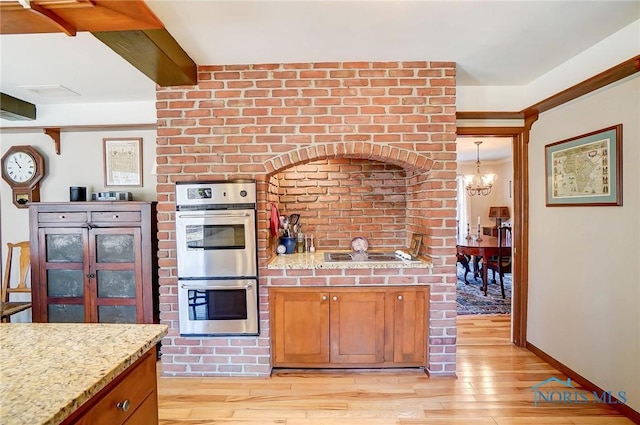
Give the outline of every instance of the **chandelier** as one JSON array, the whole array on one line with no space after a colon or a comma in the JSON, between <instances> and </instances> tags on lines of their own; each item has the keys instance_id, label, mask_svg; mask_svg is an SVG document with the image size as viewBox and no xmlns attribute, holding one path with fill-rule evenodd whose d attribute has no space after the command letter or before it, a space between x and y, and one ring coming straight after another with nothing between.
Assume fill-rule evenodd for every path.
<instances>
[{"instance_id":1,"label":"chandelier","mask_svg":"<svg viewBox=\"0 0 640 425\"><path fill-rule=\"evenodd\" d=\"M481 175L480 172L480 165L479 152L481 141L476 141L477 150L476 173L475 175L467 175L464 177L465 181L465 187L469 196L481 195L485 196L491 193L494 175L493 174Z\"/></svg>"}]
</instances>

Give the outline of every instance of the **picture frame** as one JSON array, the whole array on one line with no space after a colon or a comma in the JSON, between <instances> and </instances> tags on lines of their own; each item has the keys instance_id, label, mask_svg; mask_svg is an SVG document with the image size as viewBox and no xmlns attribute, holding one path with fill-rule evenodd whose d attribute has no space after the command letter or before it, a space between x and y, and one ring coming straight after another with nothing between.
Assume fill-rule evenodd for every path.
<instances>
[{"instance_id":1,"label":"picture frame","mask_svg":"<svg viewBox=\"0 0 640 425\"><path fill-rule=\"evenodd\" d=\"M104 185L107 187L119 186L142 187L143 183L142 166L142 138L103 138L103 153Z\"/></svg>"},{"instance_id":2,"label":"picture frame","mask_svg":"<svg viewBox=\"0 0 640 425\"><path fill-rule=\"evenodd\" d=\"M545 146L546 190L546 207L567 206L622 206L622 123L568 139L562 140Z\"/></svg>"},{"instance_id":3,"label":"picture frame","mask_svg":"<svg viewBox=\"0 0 640 425\"><path fill-rule=\"evenodd\" d=\"M423 235L421 234L413 233L411 237L411 240L409 248L409 254L413 256L414 257L418 257L423 237Z\"/></svg>"}]
</instances>

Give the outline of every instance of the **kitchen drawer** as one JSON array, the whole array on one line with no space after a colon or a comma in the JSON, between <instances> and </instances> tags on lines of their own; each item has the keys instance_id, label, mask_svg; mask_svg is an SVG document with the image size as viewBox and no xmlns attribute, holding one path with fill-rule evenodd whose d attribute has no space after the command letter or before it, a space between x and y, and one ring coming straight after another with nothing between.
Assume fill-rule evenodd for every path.
<instances>
[{"instance_id":1,"label":"kitchen drawer","mask_svg":"<svg viewBox=\"0 0 640 425\"><path fill-rule=\"evenodd\" d=\"M141 222L141 213L138 211L116 211L106 212L102 211L100 212L91 212L91 222L105 222L109 223L130 222Z\"/></svg>"},{"instance_id":2,"label":"kitchen drawer","mask_svg":"<svg viewBox=\"0 0 640 425\"><path fill-rule=\"evenodd\" d=\"M157 425L159 420L158 415L158 408L157 393L153 392L146 398L142 404L129 418L124 425Z\"/></svg>"},{"instance_id":3,"label":"kitchen drawer","mask_svg":"<svg viewBox=\"0 0 640 425\"><path fill-rule=\"evenodd\" d=\"M126 376L103 395L99 394L97 402L82 416L72 424L76 425L119 425L125 423L148 398L151 403L155 400L156 377L155 358L152 351L131 371L125 371ZM118 404L128 401L126 411L118 408ZM148 410L153 408L146 404L142 410Z\"/></svg>"},{"instance_id":4,"label":"kitchen drawer","mask_svg":"<svg viewBox=\"0 0 640 425\"><path fill-rule=\"evenodd\" d=\"M38 214L38 223L87 223L87 212L42 212Z\"/></svg>"}]
</instances>

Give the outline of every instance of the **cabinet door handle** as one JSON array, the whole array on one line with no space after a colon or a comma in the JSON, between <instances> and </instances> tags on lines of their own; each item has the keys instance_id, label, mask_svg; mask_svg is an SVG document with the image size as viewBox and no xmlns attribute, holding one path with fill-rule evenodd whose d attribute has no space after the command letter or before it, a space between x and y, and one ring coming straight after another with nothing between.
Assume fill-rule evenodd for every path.
<instances>
[{"instance_id":1,"label":"cabinet door handle","mask_svg":"<svg viewBox=\"0 0 640 425\"><path fill-rule=\"evenodd\" d=\"M88 278L95 278L96 276L96 274L90 273L85 276Z\"/></svg>"},{"instance_id":2,"label":"cabinet door handle","mask_svg":"<svg viewBox=\"0 0 640 425\"><path fill-rule=\"evenodd\" d=\"M336 296L335 295L332 299L334 300L332 301L338 301L338 297Z\"/></svg>"},{"instance_id":3,"label":"cabinet door handle","mask_svg":"<svg viewBox=\"0 0 640 425\"><path fill-rule=\"evenodd\" d=\"M64 215L60 215L59 218L59 219L63 220L61 219L65 219L65 216Z\"/></svg>"},{"instance_id":4,"label":"cabinet door handle","mask_svg":"<svg viewBox=\"0 0 640 425\"><path fill-rule=\"evenodd\" d=\"M403 296L402 295L398 295L397 299L401 301L403 300Z\"/></svg>"},{"instance_id":5,"label":"cabinet door handle","mask_svg":"<svg viewBox=\"0 0 640 425\"><path fill-rule=\"evenodd\" d=\"M117 403L116 406L118 409L124 412L126 412L129 410L131 402L129 402L131 401L127 399L125 400Z\"/></svg>"},{"instance_id":6,"label":"cabinet door handle","mask_svg":"<svg viewBox=\"0 0 640 425\"><path fill-rule=\"evenodd\" d=\"M325 295L324 295L321 297L322 301L325 301L329 298Z\"/></svg>"},{"instance_id":7,"label":"cabinet door handle","mask_svg":"<svg viewBox=\"0 0 640 425\"><path fill-rule=\"evenodd\" d=\"M120 216L116 215L112 215L114 216L111 218L116 219Z\"/></svg>"}]
</instances>

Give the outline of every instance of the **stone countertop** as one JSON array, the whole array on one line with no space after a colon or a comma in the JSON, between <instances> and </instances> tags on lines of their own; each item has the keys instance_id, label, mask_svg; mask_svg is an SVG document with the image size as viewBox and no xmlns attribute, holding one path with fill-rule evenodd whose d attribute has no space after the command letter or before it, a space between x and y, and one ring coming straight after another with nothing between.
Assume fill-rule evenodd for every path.
<instances>
[{"instance_id":1,"label":"stone countertop","mask_svg":"<svg viewBox=\"0 0 640 425\"><path fill-rule=\"evenodd\" d=\"M267 269L360 269L383 268L432 268L432 264L429 259L421 257L416 261L367 261L361 262L357 261L337 262L331 262L325 261L324 255L325 251L319 251L312 253L305 253L283 254L277 255L271 258L267 265Z\"/></svg>"},{"instance_id":2,"label":"stone countertop","mask_svg":"<svg viewBox=\"0 0 640 425\"><path fill-rule=\"evenodd\" d=\"M59 424L149 350L154 347L167 332L167 325L145 324L75 324L53 323L8 323L0 325L0 423L4 425L40 425Z\"/></svg>"}]
</instances>

